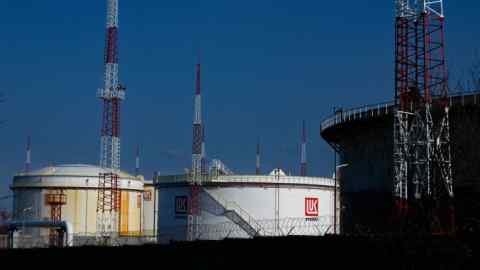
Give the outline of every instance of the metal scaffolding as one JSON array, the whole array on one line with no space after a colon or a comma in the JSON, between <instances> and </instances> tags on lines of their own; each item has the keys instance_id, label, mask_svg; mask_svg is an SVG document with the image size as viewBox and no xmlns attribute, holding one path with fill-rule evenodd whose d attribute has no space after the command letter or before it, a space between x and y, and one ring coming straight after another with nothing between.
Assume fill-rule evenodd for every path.
<instances>
[{"instance_id":1,"label":"metal scaffolding","mask_svg":"<svg viewBox=\"0 0 480 270\"><path fill-rule=\"evenodd\" d=\"M450 135L448 89L444 47L444 24L443 1L397 0L396 21L395 98L396 111L394 119L394 149L393 153L394 173L394 190L398 220L401 232L454 233L453 210L453 184Z\"/></svg>"},{"instance_id":2,"label":"metal scaffolding","mask_svg":"<svg viewBox=\"0 0 480 270\"><path fill-rule=\"evenodd\" d=\"M57 222L61 222L62 216L62 206L66 204L66 200L67 198L65 194L63 189L54 189L49 192L46 196L46 203L51 207L51 213L50 217L51 221L55 223ZM56 228L51 228L49 231L49 245L53 247L60 247L63 242L63 232L61 232Z\"/></svg>"}]
</instances>

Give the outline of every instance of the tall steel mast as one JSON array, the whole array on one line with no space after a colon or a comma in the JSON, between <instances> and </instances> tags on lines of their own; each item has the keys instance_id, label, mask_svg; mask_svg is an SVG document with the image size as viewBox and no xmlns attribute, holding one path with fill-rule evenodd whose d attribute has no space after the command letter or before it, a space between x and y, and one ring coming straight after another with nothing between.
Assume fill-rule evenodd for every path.
<instances>
[{"instance_id":1,"label":"tall steel mast","mask_svg":"<svg viewBox=\"0 0 480 270\"><path fill-rule=\"evenodd\" d=\"M256 175L260 175L261 173L261 152L260 139L257 140L256 155Z\"/></svg>"},{"instance_id":2,"label":"tall steel mast","mask_svg":"<svg viewBox=\"0 0 480 270\"><path fill-rule=\"evenodd\" d=\"M140 175L140 145L137 145L136 153L135 164L135 175L138 176Z\"/></svg>"},{"instance_id":3,"label":"tall steel mast","mask_svg":"<svg viewBox=\"0 0 480 270\"><path fill-rule=\"evenodd\" d=\"M25 170L26 173L29 173L31 169L31 138L30 134L27 138L26 153Z\"/></svg>"},{"instance_id":4,"label":"tall steel mast","mask_svg":"<svg viewBox=\"0 0 480 270\"><path fill-rule=\"evenodd\" d=\"M300 172L300 176L307 176L307 169L308 165L307 160L307 143L306 124L304 120L302 123L301 143L301 159Z\"/></svg>"},{"instance_id":5,"label":"tall steel mast","mask_svg":"<svg viewBox=\"0 0 480 270\"><path fill-rule=\"evenodd\" d=\"M102 236L107 236L118 233L120 198L118 174L120 167L120 115L121 103L125 98L125 88L119 82L118 51L118 20L119 0L107 0L107 12L106 35L104 82L104 87L98 91L98 97L102 100L103 106L101 137L100 166L107 172L99 174L99 179L97 211L97 232Z\"/></svg>"},{"instance_id":6,"label":"tall steel mast","mask_svg":"<svg viewBox=\"0 0 480 270\"><path fill-rule=\"evenodd\" d=\"M396 45L395 92L396 110L394 124L394 192L396 199L396 205L401 221L402 230L433 233L451 233L455 230L453 203L454 198L451 153L447 73L445 60L444 19L443 1L409 0L396 0Z\"/></svg>"},{"instance_id":7,"label":"tall steel mast","mask_svg":"<svg viewBox=\"0 0 480 270\"><path fill-rule=\"evenodd\" d=\"M191 188L190 193L190 203L187 228L187 240L192 241L196 239L198 233L199 217L201 211L200 206L200 197L202 181L203 176L205 176L207 172L206 163L205 148L204 131L202 111L201 84L201 66L200 61L196 64L195 79L194 112L193 128L192 157L192 181L190 181Z\"/></svg>"}]
</instances>

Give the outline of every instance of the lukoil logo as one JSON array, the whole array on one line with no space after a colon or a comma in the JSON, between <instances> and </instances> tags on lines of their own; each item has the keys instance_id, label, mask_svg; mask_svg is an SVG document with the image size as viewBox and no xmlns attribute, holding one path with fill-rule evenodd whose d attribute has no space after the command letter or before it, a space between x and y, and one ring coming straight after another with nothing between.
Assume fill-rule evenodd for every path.
<instances>
[{"instance_id":1,"label":"lukoil logo","mask_svg":"<svg viewBox=\"0 0 480 270\"><path fill-rule=\"evenodd\" d=\"M318 198L314 198L308 197L306 198L305 199L305 216L310 217L318 217L319 213L319 200Z\"/></svg>"},{"instance_id":2,"label":"lukoil logo","mask_svg":"<svg viewBox=\"0 0 480 270\"><path fill-rule=\"evenodd\" d=\"M183 215L187 214L188 210L188 197L186 196L177 196L175 199L175 214L178 215Z\"/></svg>"}]
</instances>

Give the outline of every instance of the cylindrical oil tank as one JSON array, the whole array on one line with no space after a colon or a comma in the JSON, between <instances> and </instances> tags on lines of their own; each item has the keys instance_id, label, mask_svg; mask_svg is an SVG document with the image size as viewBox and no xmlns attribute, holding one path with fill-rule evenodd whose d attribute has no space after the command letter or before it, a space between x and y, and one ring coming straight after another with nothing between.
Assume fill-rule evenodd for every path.
<instances>
[{"instance_id":1,"label":"cylindrical oil tank","mask_svg":"<svg viewBox=\"0 0 480 270\"><path fill-rule=\"evenodd\" d=\"M340 162L349 165L341 169L340 190L342 194L342 226L344 233L380 232L391 232L392 228L393 204L393 115L394 109L393 102L371 105L347 110L339 110L333 115L323 121L321 127L321 137L339 152ZM479 229L480 211L480 167L477 162L480 158L480 144L478 135L480 131L480 92L469 92L456 94L449 97L450 111L450 133L452 145L452 156L454 185L456 225L458 230L470 230L475 228Z\"/></svg>"},{"instance_id":2,"label":"cylindrical oil tank","mask_svg":"<svg viewBox=\"0 0 480 270\"><path fill-rule=\"evenodd\" d=\"M143 235L147 237L152 237L152 238L156 237L156 230L158 219L158 207L157 200L158 196L154 185L152 180L144 180L144 189L143 198L144 202L143 219L142 223L143 225Z\"/></svg>"},{"instance_id":3,"label":"cylindrical oil tank","mask_svg":"<svg viewBox=\"0 0 480 270\"><path fill-rule=\"evenodd\" d=\"M276 170L269 175L222 175L202 177L200 189L192 185L196 178L187 175L165 176L157 177L154 181L158 191L158 238L159 242L175 240L186 240L192 231L195 239L217 240L230 237L237 238L248 238L256 236L315 235L334 234L334 209L335 187L333 179L318 177L301 177L285 175L281 170ZM189 214L197 211L198 220L189 223ZM194 209L195 205L194 197L198 198L198 209Z\"/></svg>"},{"instance_id":4,"label":"cylindrical oil tank","mask_svg":"<svg viewBox=\"0 0 480 270\"><path fill-rule=\"evenodd\" d=\"M104 169L96 166L86 165L60 165L51 166L25 173L20 173L15 176L11 188L14 194L14 221L46 221L55 218L70 223L73 229L73 235L77 238L94 237L97 231L97 202L100 173L107 173ZM119 215L119 228L121 236L136 236L142 234L143 200L144 184L141 178L135 177L123 172L119 172L119 188L121 192ZM43 238L49 230L33 228L26 232L33 237Z\"/></svg>"}]
</instances>

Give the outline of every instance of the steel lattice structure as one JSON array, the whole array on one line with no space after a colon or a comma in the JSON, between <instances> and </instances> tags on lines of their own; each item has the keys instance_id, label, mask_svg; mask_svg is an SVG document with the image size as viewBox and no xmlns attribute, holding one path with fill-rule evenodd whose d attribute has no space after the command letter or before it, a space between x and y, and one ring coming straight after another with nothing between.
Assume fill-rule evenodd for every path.
<instances>
[{"instance_id":1,"label":"steel lattice structure","mask_svg":"<svg viewBox=\"0 0 480 270\"><path fill-rule=\"evenodd\" d=\"M453 212L453 183L451 155L448 95L448 89L444 43L444 20L443 1L396 0L396 41L395 94L396 111L394 123L394 191L396 198L396 207L402 230L406 230L433 233L450 233L454 231Z\"/></svg>"},{"instance_id":2,"label":"steel lattice structure","mask_svg":"<svg viewBox=\"0 0 480 270\"><path fill-rule=\"evenodd\" d=\"M102 100L103 106L101 137L100 166L108 172L99 175L98 197L97 210L97 231L100 237L106 237L118 233L118 214L120 199L120 193L118 185L118 172L120 168L120 115L121 103L125 98L125 88L119 83L118 52L118 22L119 18L118 14L119 4L119 0L107 0L107 9L106 41L105 56L104 87L98 91L98 97Z\"/></svg>"},{"instance_id":3,"label":"steel lattice structure","mask_svg":"<svg viewBox=\"0 0 480 270\"><path fill-rule=\"evenodd\" d=\"M204 129L202 113L201 82L201 63L196 63L195 82L194 111L193 129L192 156L192 180L190 183L191 187L190 192L190 198L187 229L187 240L192 241L196 239L198 235L198 227L201 209L200 208L200 198L202 179L207 173L208 175L207 169L205 149L205 144Z\"/></svg>"},{"instance_id":4,"label":"steel lattice structure","mask_svg":"<svg viewBox=\"0 0 480 270\"><path fill-rule=\"evenodd\" d=\"M66 204L66 195L62 189L54 189L50 193L46 195L46 201L49 206L50 204L51 210L50 217L52 222L60 222L62 218L62 206ZM49 229L49 242L50 246L61 246L62 241L61 237L61 233L59 233L57 229Z\"/></svg>"},{"instance_id":5,"label":"steel lattice structure","mask_svg":"<svg viewBox=\"0 0 480 270\"><path fill-rule=\"evenodd\" d=\"M301 145L301 159L300 172L300 176L307 176L307 143L306 124L304 120L302 124Z\"/></svg>"}]
</instances>

